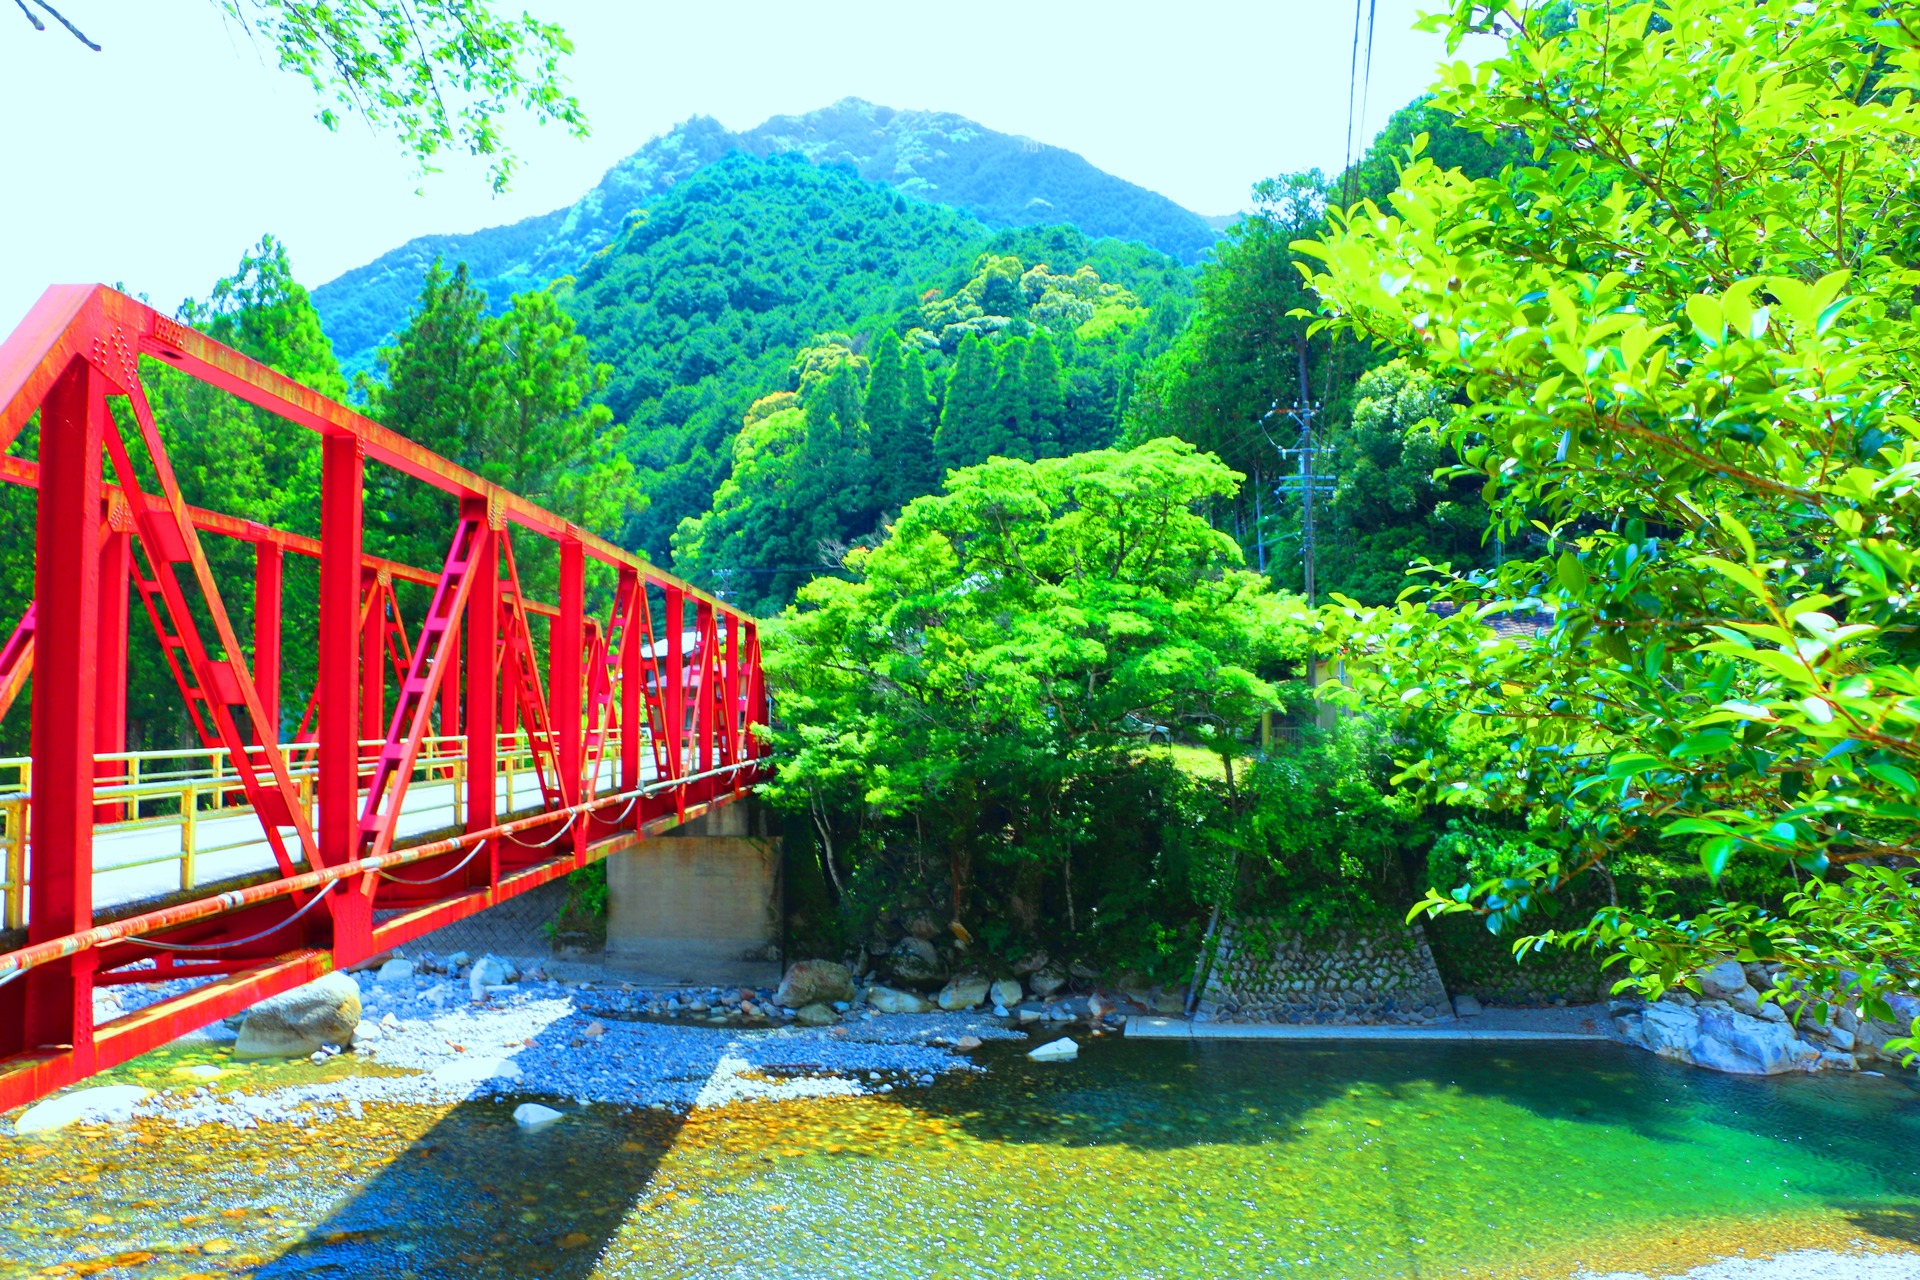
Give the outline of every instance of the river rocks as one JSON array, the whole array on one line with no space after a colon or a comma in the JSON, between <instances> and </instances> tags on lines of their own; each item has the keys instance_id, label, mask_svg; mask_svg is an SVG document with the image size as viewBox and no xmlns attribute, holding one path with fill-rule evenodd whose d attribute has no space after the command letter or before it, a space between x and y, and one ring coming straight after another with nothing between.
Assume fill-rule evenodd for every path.
<instances>
[{"instance_id":1,"label":"river rocks","mask_svg":"<svg viewBox=\"0 0 1920 1280\"><path fill-rule=\"evenodd\" d=\"M946 969L930 941L910 935L900 939L888 953L888 970L895 981L908 987L929 989L939 986L946 978Z\"/></svg>"},{"instance_id":2,"label":"river rocks","mask_svg":"<svg viewBox=\"0 0 1920 1280\"><path fill-rule=\"evenodd\" d=\"M1043 1000L1053 996L1067 983L1068 979L1064 970L1050 961L1030 976L1029 984L1035 996Z\"/></svg>"},{"instance_id":3,"label":"river rocks","mask_svg":"<svg viewBox=\"0 0 1920 1280\"><path fill-rule=\"evenodd\" d=\"M1726 960L1698 972L1696 976L1703 996L1726 1000L1738 992L1748 991L1747 974L1737 961Z\"/></svg>"},{"instance_id":4,"label":"river rocks","mask_svg":"<svg viewBox=\"0 0 1920 1280\"><path fill-rule=\"evenodd\" d=\"M1180 1016L1185 1013L1187 993L1184 989L1154 988L1146 1002L1149 1011L1161 1016Z\"/></svg>"},{"instance_id":5,"label":"river rocks","mask_svg":"<svg viewBox=\"0 0 1920 1280\"><path fill-rule=\"evenodd\" d=\"M326 1046L349 1046L362 1011L359 989L351 976L334 971L315 981L261 1001L249 1010L234 1047L235 1057L306 1057Z\"/></svg>"},{"instance_id":6,"label":"river rocks","mask_svg":"<svg viewBox=\"0 0 1920 1280\"><path fill-rule=\"evenodd\" d=\"M1028 1053L1028 1058L1037 1061L1063 1061L1077 1058L1079 1046L1075 1041L1067 1038L1061 1038L1041 1045Z\"/></svg>"},{"instance_id":7,"label":"river rocks","mask_svg":"<svg viewBox=\"0 0 1920 1280\"><path fill-rule=\"evenodd\" d=\"M988 995L990 984L986 978L977 974L956 976L943 987L936 1000L941 1010L950 1011L968 1010L979 1006Z\"/></svg>"},{"instance_id":8,"label":"river rocks","mask_svg":"<svg viewBox=\"0 0 1920 1280\"><path fill-rule=\"evenodd\" d=\"M931 916L921 913L909 919L903 926L907 935L918 940L930 942L942 933L941 927Z\"/></svg>"},{"instance_id":9,"label":"river rocks","mask_svg":"<svg viewBox=\"0 0 1920 1280\"><path fill-rule=\"evenodd\" d=\"M867 997L869 1005L879 1012L890 1014L915 1014L930 1012L934 1005L917 994L876 984L868 989Z\"/></svg>"},{"instance_id":10,"label":"river rocks","mask_svg":"<svg viewBox=\"0 0 1920 1280\"><path fill-rule=\"evenodd\" d=\"M1732 1074L1767 1075L1815 1068L1821 1052L1795 1035L1790 1026L1751 1016L1728 1007L1699 1006L1687 1007L1663 1000L1638 1013L1616 1017L1616 1026L1625 1039L1668 1058Z\"/></svg>"},{"instance_id":11,"label":"river rocks","mask_svg":"<svg viewBox=\"0 0 1920 1280\"><path fill-rule=\"evenodd\" d=\"M815 1027L833 1025L839 1021L839 1017L832 1007L824 1003L814 1002L801 1007L795 1015L795 1021L802 1025Z\"/></svg>"},{"instance_id":12,"label":"river rocks","mask_svg":"<svg viewBox=\"0 0 1920 1280\"><path fill-rule=\"evenodd\" d=\"M1452 1008L1456 1017L1463 1018L1480 1016L1484 1011L1481 1002L1471 995L1463 994L1452 997Z\"/></svg>"},{"instance_id":13,"label":"river rocks","mask_svg":"<svg viewBox=\"0 0 1920 1280\"><path fill-rule=\"evenodd\" d=\"M111 1085L80 1089L42 1101L30 1107L17 1118L14 1125L16 1133L23 1134L55 1131L77 1122L118 1122L130 1119L133 1107L150 1095L151 1090L135 1085Z\"/></svg>"},{"instance_id":14,"label":"river rocks","mask_svg":"<svg viewBox=\"0 0 1920 1280\"><path fill-rule=\"evenodd\" d=\"M993 982L989 989L989 998L995 1006L1011 1009L1020 1003L1024 996L1024 992L1020 982L1012 979L1003 979Z\"/></svg>"},{"instance_id":15,"label":"river rocks","mask_svg":"<svg viewBox=\"0 0 1920 1280\"><path fill-rule=\"evenodd\" d=\"M853 976L845 965L831 960L801 960L789 967L774 997L776 1004L791 1008L799 1008L816 1003L831 1004L838 1001L851 1001L854 995Z\"/></svg>"},{"instance_id":16,"label":"river rocks","mask_svg":"<svg viewBox=\"0 0 1920 1280\"><path fill-rule=\"evenodd\" d=\"M965 1035L954 1041L954 1048L961 1052L969 1052L979 1049L983 1044L979 1037L972 1035Z\"/></svg>"},{"instance_id":17,"label":"river rocks","mask_svg":"<svg viewBox=\"0 0 1920 1280\"><path fill-rule=\"evenodd\" d=\"M413 962L402 958L388 960L379 970L376 979L381 986L397 986L409 983L413 980L417 968Z\"/></svg>"},{"instance_id":18,"label":"river rocks","mask_svg":"<svg viewBox=\"0 0 1920 1280\"><path fill-rule=\"evenodd\" d=\"M513 1119L522 1130L533 1130L543 1128L563 1118L564 1113L540 1104L530 1102L521 1104L513 1111Z\"/></svg>"},{"instance_id":19,"label":"river rocks","mask_svg":"<svg viewBox=\"0 0 1920 1280\"><path fill-rule=\"evenodd\" d=\"M1018 977L1025 978L1048 966L1051 959L1045 950L1035 950L1013 965L1013 973Z\"/></svg>"},{"instance_id":20,"label":"river rocks","mask_svg":"<svg viewBox=\"0 0 1920 1280\"><path fill-rule=\"evenodd\" d=\"M506 985L508 978L506 966L494 956L485 956L473 964L468 977L470 996L475 1003L483 1003L487 997L487 987Z\"/></svg>"}]
</instances>

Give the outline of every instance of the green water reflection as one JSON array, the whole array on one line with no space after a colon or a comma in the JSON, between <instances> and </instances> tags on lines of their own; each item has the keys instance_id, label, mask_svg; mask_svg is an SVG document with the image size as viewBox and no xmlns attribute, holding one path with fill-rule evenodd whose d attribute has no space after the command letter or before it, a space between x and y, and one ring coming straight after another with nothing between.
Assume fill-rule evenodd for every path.
<instances>
[{"instance_id":1,"label":"green water reflection","mask_svg":"<svg viewBox=\"0 0 1920 1280\"><path fill-rule=\"evenodd\" d=\"M1613 1046L1150 1044L1102 1041L1068 1064L1033 1065L1009 1045L983 1052L988 1073L882 1098L756 1105L679 1117L592 1108L531 1136L514 1130L504 1106L472 1104L437 1112L368 1110L364 1122L226 1136L144 1128L145 1146L101 1134L0 1146L0 1177L12 1220L0 1240L0 1274L335 1276L801 1277L1278 1275L1319 1277L1568 1276L1580 1266L1680 1269L1716 1254L1818 1245L1920 1250L1920 1092L1899 1081L1826 1076L1757 1081L1707 1075Z\"/></svg>"}]
</instances>

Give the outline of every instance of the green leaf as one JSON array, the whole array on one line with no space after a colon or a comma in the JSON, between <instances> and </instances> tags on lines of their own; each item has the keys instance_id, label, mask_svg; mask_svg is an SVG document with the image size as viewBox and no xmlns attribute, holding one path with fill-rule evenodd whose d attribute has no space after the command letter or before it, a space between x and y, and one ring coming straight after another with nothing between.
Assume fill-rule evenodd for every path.
<instances>
[{"instance_id":1,"label":"green leaf","mask_svg":"<svg viewBox=\"0 0 1920 1280\"><path fill-rule=\"evenodd\" d=\"M1702 846L1700 852L1700 861L1710 880L1717 883L1724 873L1738 842L1736 837L1725 836L1706 841Z\"/></svg>"},{"instance_id":2,"label":"green leaf","mask_svg":"<svg viewBox=\"0 0 1920 1280\"><path fill-rule=\"evenodd\" d=\"M1576 598L1581 598L1585 596L1589 583L1588 572L1577 555L1571 551L1561 552L1557 560L1557 578L1568 594Z\"/></svg>"},{"instance_id":3,"label":"green leaf","mask_svg":"<svg viewBox=\"0 0 1920 1280\"><path fill-rule=\"evenodd\" d=\"M1725 823L1714 819L1694 817L1688 817L1675 820L1662 829L1662 836L1673 836L1696 834L1727 835L1735 833L1736 829Z\"/></svg>"},{"instance_id":4,"label":"green leaf","mask_svg":"<svg viewBox=\"0 0 1920 1280\"><path fill-rule=\"evenodd\" d=\"M1652 769L1663 767L1667 762L1659 757L1643 753L1622 753L1611 758L1607 764L1606 777L1616 780L1634 776Z\"/></svg>"}]
</instances>

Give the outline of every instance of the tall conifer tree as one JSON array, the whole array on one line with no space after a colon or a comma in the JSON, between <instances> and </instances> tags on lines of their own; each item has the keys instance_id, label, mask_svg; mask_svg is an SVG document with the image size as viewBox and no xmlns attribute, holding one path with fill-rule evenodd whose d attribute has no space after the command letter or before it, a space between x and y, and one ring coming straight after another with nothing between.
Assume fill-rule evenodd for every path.
<instances>
[{"instance_id":1,"label":"tall conifer tree","mask_svg":"<svg viewBox=\"0 0 1920 1280\"><path fill-rule=\"evenodd\" d=\"M968 335L960 343L947 389L939 428L934 441L936 460L944 472L983 462L992 452L999 433L993 416L996 396L996 362L992 352L976 335Z\"/></svg>"},{"instance_id":2,"label":"tall conifer tree","mask_svg":"<svg viewBox=\"0 0 1920 1280\"><path fill-rule=\"evenodd\" d=\"M908 447L902 450L901 505L915 497L935 492L940 488L941 472L935 462L934 447L935 409L921 352L916 350L908 353L903 363L902 378L902 433Z\"/></svg>"},{"instance_id":3,"label":"tall conifer tree","mask_svg":"<svg viewBox=\"0 0 1920 1280\"><path fill-rule=\"evenodd\" d=\"M905 500L901 495L912 481L903 473L907 459L903 456L908 445L901 347L897 335L889 330L883 332L876 343L867 387L865 413L873 461L875 503L882 509L896 509Z\"/></svg>"},{"instance_id":4,"label":"tall conifer tree","mask_svg":"<svg viewBox=\"0 0 1920 1280\"><path fill-rule=\"evenodd\" d=\"M1031 460L1034 454L1031 436L1032 429L1024 371L1024 360L1029 344L1024 339L1010 339L1001 346L995 365L993 405L991 414L995 428L989 454Z\"/></svg>"},{"instance_id":5,"label":"tall conifer tree","mask_svg":"<svg viewBox=\"0 0 1920 1280\"><path fill-rule=\"evenodd\" d=\"M485 328L486 295L472 283L464 261L449 272L438 259L430 269L410 321L378 355L384 382L371 388L372 415L387 426L419 444L465 466L474 467L477 437L489 412L484 397L482 338ZM368 468L367 522L370 548L406 563L436 568L443 560L457 505L452 497L387 468Z\"/></svg>"},{"instance_id":6,"label":"tall conifer tree","mask_svg":"<svg viewBox=\"0 0 1920 1280\"><path fill-rule=\"evenodd\" d=\"M1047 332L1043 328L1027 343L1022 372L1023 389L1028 425L1028 436L1037 457L1057 456L1066 451L1062 446L1066 413L1066 407L1058 356Z\"/></svg>"}]
</instances>

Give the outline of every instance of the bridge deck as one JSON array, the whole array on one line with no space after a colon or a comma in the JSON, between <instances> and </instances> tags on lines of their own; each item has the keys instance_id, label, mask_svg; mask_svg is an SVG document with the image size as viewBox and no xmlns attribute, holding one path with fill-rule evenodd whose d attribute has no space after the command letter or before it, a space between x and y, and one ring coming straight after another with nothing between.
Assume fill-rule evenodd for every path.
<instances>
[{"instance_id":1,"label":"bridge deck","mask_svg":"<svg viewBox=\"0 0 1920 1280\"><path fill-rule=\"evenodd\" d=\"M31 714L31 758L0 762L0 1111L333 969L354 963L548 881L739 795L760 779L768 710L755 620L621 547L113 289L55 285L0 347L0 482L35 489L33 536L0 549L18 569L31 554L32 594L0 643L0 718L19 701ZM317 537L195 504L223 499L221 484L176 472L168 454L170 400L148 398L153 369L247 404L264 428L293 437L318 467ZM446 549L429 568L368 555L368 468L432 501L410 531ZM170 675L180 702L163 710L200 742L199 760L126 753L131 671ZM192 990L95 1028L93 989L159 977L204 979ZM294 743L270 746L289 717L283 651L290 633L313 637L297 682L311 698ZM520 564L535 565L553 600L525 593ZM149 627L158 649L129 644ZM290 576L288 556L316 563ZM307 611L294 633L286 610Z\"/></svg>"}]
</instances>

